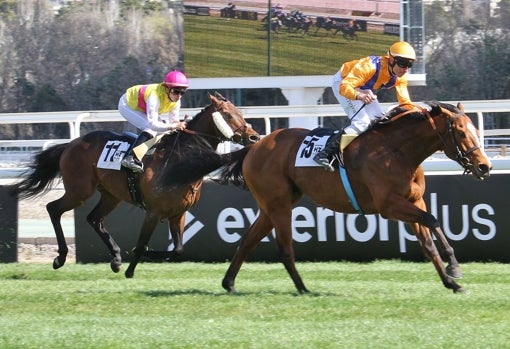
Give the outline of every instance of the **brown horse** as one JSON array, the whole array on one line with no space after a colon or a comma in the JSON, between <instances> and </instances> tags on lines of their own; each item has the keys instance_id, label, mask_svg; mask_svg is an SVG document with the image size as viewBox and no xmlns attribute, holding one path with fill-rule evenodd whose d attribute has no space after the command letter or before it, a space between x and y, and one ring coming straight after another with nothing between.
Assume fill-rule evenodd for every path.
<instances>
[{"instance_id":1,"label":"brown horse","mask_svg":"<svg viewBox=\"0 0 510 349\"><path fill-rule=\"evenodd\" d=\"M420 242L425 256L431 260L445 287L457 292L465 290L452 279L461 277L461 271L453 250L446 239L436 218L427 211L424 199L425 183L424 173L420 164L434 152L442 150L476 178L482 180L489 176L492 165L479 144L478 132L469 117L464 113L461 105L455 106L437 102L429 102L430 109L418 108L409 111L399 108L395 109L389 122L375 126L355 139L344 152L345 167L352 190L363 213L368 214L378 214L387 219L403 221L409 224ZM260 207L259 216L244 235L222 282L223 287L230 292L235 292L234 282L243 262L260 241L275 228L277 245L284 265L299 292L308 292L296 269L292 239L291 218L293 205L305 194L317 204L335 211L349 213L356 213L337 172L331 174L320 167L295 167L296 155L309 130L293 128L277 130L266 136L258 143L229 154L219 180L223 183L246 184ZM433 236L438 240L439 252L435 245ZM308 155L313 158L316 149ZM445 268L443 258L449 263Z\"/></svg>"},{"instance_id":2,"label":"brown horse","mask_svg":"<svg viewBox=\"0 0 510 349\"><path fill-rule=\"evenodd\" d=\"M99 189L101 195L99 202L87 217L87 220L107 246L113 258L110 264L113 272L119 272L121 264L120 248L105 228L103 220L122 201L144 207L146 213L131 263L125 273L126 277L133 277L136 266L145 249L158 222L163 219L167 218L175 248L173 252L177 255L181 254L183 249L182 240L186 211L200 199L202 178L170 191L158 191L158 181L173 174L172 164L181 160L187 161L191 151L200 153L207 158L214 158L220 156L214 152L219 143L226 140L245 145L259 141L259 136L245 120L240 110L217 92L215 96L210 95L211 104L206 107L189 122L185 131L165 135L155 147L154 153L143 158L144 174L129 175L127 169L118 170L98 168L97 164L107 141L130 141L134 140L111 132L98 131L92 132L65 144L55 146L37 154L26 177L15 187L14 192L21 198L32 197L47 191L60 172L65 190L64 195L46 206L54 228L58 244L58 254L53 263L54 269L62 267L65 263L68 250L60 220L63 213L79 206ZM138 188L138 195L130 194L128 187L128 177L133 178L130 186ZM211 171L201 166L202 173Z\"/></svg>"}]
</instances>

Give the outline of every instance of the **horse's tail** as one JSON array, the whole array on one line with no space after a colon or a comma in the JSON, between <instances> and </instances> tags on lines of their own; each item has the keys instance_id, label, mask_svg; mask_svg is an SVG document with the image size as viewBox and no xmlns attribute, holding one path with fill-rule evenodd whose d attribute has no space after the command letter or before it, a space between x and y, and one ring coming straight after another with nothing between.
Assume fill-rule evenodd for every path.
<instances>
[{"instance_id":1,"label":"horse's tail","mask_svg":"<svg viewBox=\"0 0 510 349\"><path fill-rule=\"evenodd\" d=\"M243 162L251 147L247 146L237 151L222 155L224 164L219 170L217 174L213 179L215 181L220 184L225 185L232 184L242 188L247 189L243 174L242 169Z\"/></svg>"},{"instance_id":2,"label":"horse's tail","mask_svg":"<svg viewBox=\"0 0 510 349\"><path fill-rule=\"evenodd\" d=\"M17 195L21 199L30 198L45 193L50 190L52 184L58 175L60 171L59 161L63 152L67 148L68 143L64 144L58 144L40 152L36 155L32 164L30 164L29 169L21 175L26 177L14 186L11 192L13 195Z\"/></svg>"}]
</instances>

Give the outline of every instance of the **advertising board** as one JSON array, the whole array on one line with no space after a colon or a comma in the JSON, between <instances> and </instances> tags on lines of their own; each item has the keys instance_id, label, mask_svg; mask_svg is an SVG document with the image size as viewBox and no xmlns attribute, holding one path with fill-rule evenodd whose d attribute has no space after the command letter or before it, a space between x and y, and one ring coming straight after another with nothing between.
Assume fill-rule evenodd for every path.
<instances>
[{"instance_id":1,"label":"advertising board","mask_svg":"<svg viewBox=\"0 0 510 349\"><path fill-rule=\"evenodd\" d=\"M17 261L17 249L15 248L17 245L18 213L18 203L16 198L10 195L10 186L1 185L0 190L0 262L4 263L15 262Z\"/></svg>"},{"instance_id":2,"label":"advertising board","mask_svg":"<svg viewBox=\"0 0 510 349\"><path fill-rule=\"evenodd\" d=\"M487 261L510 262L510 257L506 247L510 245L510 221L507 216L510 206L508 198L510 183L508 174L494 174L487 181L479 182L469 176L451 175L434 175L426 177L427 189L424 197L430 211L439 221L441 227L454 248L459 261ZM385 220L378 215L343 214L322 208L305 199L297 204L293 211L293 236L296 259L300 261L328 261L332 260L369 261L376 259L398 259L416 261L424 260L419 244L404 223ZM244 233L257 216L257 206L249 192L230 186L222 186L212 182L206 182L203 187L201 199L187 214L184 238L184 252L180 260L218 262L229 260L233 255ZM105 225L122 249L124 259L129 261L129 253L135 245L143 218L143 210L123 203L105 219ZM97 196L75 211L75 228L77 261L82 263L108 261L110 257L102 241L88 225L85 218L97 201ZM254 261L277 261L275 238L271 235L262 240L248 260ZM149 250L164 251L173 249L166 222L162 222L157 228L149 244Z\"/></svg>"}]
</instances>

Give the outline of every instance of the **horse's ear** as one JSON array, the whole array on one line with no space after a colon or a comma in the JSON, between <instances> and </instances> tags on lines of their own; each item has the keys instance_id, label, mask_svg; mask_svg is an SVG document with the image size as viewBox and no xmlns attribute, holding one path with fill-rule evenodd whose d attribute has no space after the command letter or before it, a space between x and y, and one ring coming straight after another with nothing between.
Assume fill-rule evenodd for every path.
<instances>
[{"instance_id":1,"label":"horse's ear","mask_svg":"<svg viewBox=\"0 0 510 349\"><path fill-rule=\"evenodd\" d=\"M219 100L223 101L227 101L227 98L226 98L218 92L216 91L215 90L215 95Z\"/></svg>"},{"instance_id":2,"label":"horse's ear","mask_svg":"<svg viewBox=\"0 0 510 349\"><path fill-rule=\"evenodd\" d=\"M210 94L208 94L211 101L215 106L216 104L217 106L218 102L217 98L209 93Z\"/></svg>"},{"instance_id":3,"label":"horse's ear","mask_svg":"<svg viewBox=\"0 0 510 349\"><path fill-rule=\"evenodd\" d=\"M457 108L463 113L464 113L464 109L461 103L459 102L458 101Z\"/></svg>"}]
</instances>

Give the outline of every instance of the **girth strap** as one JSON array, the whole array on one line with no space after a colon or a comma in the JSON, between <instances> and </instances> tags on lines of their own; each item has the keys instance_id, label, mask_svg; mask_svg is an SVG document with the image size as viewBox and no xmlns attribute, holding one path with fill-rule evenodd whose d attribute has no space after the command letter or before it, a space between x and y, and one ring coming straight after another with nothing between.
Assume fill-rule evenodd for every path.
<instances>
[{"instance_id":1,"label":"girth strap","mask_svg":"<svg viewBox=\"0 0 510 349\"><path fill-rule=\"evenodd\" d=\"M137 179L138 176L133 172L129 170L127 171L127 180L128 190L131 198L139 208L145 209L145 208L139 187Z\"/></svg>"},{"instance_id":2,"label":"girth strap","mask_svg":"<svg viewBox=\"0 0 510 349\"><path fill-rule=\"evenodd\" d=\"M349 200L351 204L357 213L361 215L364 215L364 213L362 209L361 209L355 196L349 181L345 167L339 165L339 171L341 179L343 185Z\"/></svg>"}]
</instances>

